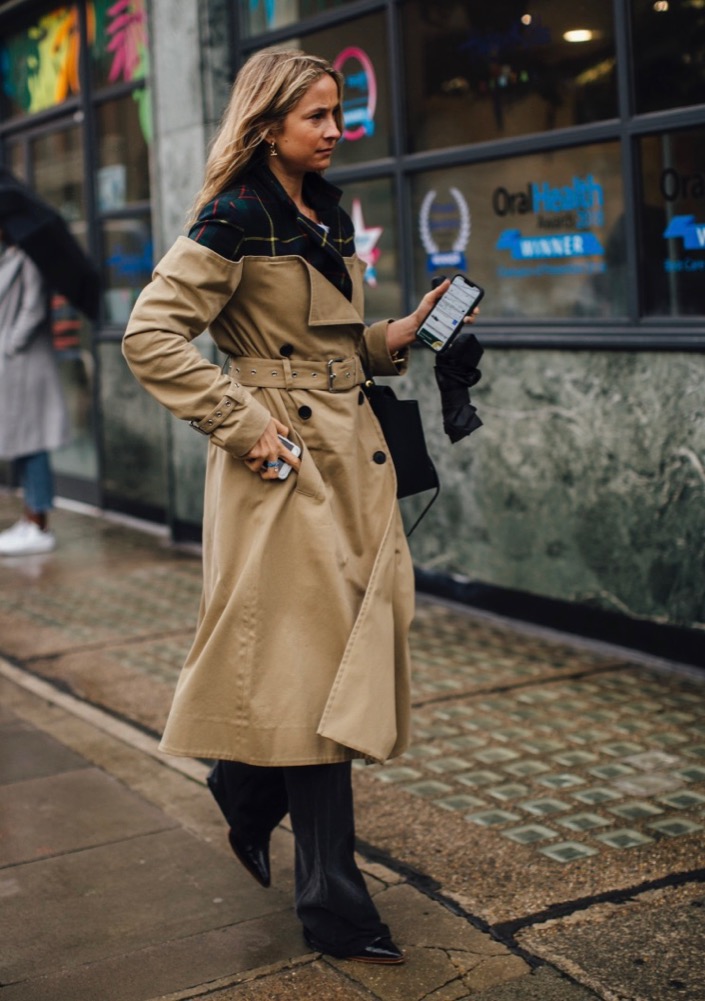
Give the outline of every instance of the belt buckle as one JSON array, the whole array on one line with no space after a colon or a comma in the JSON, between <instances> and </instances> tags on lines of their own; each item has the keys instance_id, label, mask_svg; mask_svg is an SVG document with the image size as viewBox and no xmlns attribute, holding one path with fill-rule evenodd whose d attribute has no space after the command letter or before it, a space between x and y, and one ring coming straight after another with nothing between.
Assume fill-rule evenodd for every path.
<instances>
[{"instance_id":1,"label":"belt buckle","mask_svg":"<svg viewBox=\"0 0 705 1001\"><path fill-rule=\"evenodd\" d=\"M341 363L345 360L342 358L334 358L327 361L328 379L328 392L336 392L334 382L338 377L337 373L334 372L332 366L339 363Z\"/></svg>"}]
</instances>

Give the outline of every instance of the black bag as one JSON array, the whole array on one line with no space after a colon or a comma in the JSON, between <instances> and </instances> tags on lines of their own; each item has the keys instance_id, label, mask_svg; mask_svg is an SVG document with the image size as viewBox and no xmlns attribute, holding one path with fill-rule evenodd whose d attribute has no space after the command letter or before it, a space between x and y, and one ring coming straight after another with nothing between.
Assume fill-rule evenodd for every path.
<instances>
[{"instance_id":1,"label":"black bag","mask_svg":"<svg viewBox=\"0 0 705 1001\"><path fill-rule=\"evenodd\" d=\"M427 449L418 402L414 400L399 400L390 386L376 384L369 379L364 386L367 397L384 434L395 468L397 479L397 497L403 498L429 490L435 490L435 494L406 535L410 535L435 501L440 491L440 483L436 469Z\"/></svg>"}]
</instances>

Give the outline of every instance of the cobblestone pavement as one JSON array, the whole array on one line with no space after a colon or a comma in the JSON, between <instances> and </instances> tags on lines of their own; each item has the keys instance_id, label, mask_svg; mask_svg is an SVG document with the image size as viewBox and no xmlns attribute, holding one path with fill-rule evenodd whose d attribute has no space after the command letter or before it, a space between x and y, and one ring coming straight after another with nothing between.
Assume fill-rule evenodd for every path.
<instances>
[{"instance_id":1,"label":"cobblestone pavement","mask_svg":"<svg viewBox=\"0 0 705 1001\"><path fill-rule=\"evenodd\" d=\"M594 963L595 951L585 947L577 960L571 953L571 921L586 929L604 928L606 908L638 900L650 914L647 902L664 893L673 914L687 913L705 878L705 674L520 626L421 596L412 635L415 742L408 754L385 766L357 766L355 772L359 835L368 855L408 873L433 894L530 957L550 956L551 962L607 998L705 998L705 949L705 933L682 971L664 944L662 962L625 958L617 994L609 984L609 963ZM71 511L58 511L54 522L61 546L53 556L1 562L0 571L0 653L79 696L158 733L191 637L200 590L200 563L196 555L173 551L164 538ZM17 501L0 493L0 529L10 522ZM609 948L609 936L601 935L597 952ZM561 920L561 935L546 930Z\"/></svg>"}]
</instances>

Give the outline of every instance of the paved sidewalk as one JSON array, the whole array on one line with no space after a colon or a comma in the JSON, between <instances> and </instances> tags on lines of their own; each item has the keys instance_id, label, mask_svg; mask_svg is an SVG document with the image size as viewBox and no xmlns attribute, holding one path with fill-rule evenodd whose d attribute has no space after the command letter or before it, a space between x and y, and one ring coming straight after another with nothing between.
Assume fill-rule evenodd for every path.
<instances>
[{"instance_id":1,"label":"paved sidewalk","mask_svg":"<svg viewBox=\"0 0 705 1001\"><path fill-rule=\"evenodd\" d=\"M277 1001L281 998L352 1001L595 1001L705 1001L705 676L694 669L652 661L421 597L412 636L415 744L408 754L384 767L354 768L362 866L382 913L409 957L406 967L383 969L329 960L307 951L293 912L293 845L286 827L274 834L272 889L261 890L231 856L221 816L204 787L206 764L162 757L155 746L191 634L201 585L198 554L172 548L163 532L66 508L53 518L60 546L50 556L0 560L0 983L4 1001L175 1001L208 996L224 1001ZM0 531L17 516L17 498L0 491Z\"/></svg>"},{"instance_id":2,"label":"paved sidewalk","mask_svg":"<svg viewBox=\"0 0 705 1001\"><path fill-rule=\"evenodd\" d=\"M221 817L203 786L206 767L186 761L179 771L159 760L155 739L30 677L3 661L0 665L0 887L1 980L3 1001L135 1001L212 996L221 1000L312 998L345 1001L470 997L489 985L501 985L528 974L527 964L501 944L419 892L387 868L360 861L383 916L392 923L409 956L406 967L382 969L320 958L306 948L292 910L293 844L289 830L277 830L273 846L273 889L263 890L240 868L227 847Z\"/></svg>"}]
</instances>

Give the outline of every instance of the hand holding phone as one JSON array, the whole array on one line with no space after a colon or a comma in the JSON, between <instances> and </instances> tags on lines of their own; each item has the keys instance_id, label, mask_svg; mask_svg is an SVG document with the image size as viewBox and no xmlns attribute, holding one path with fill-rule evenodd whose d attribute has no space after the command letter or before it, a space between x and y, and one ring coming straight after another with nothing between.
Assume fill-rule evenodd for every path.
<instances>
[{"instance_id":1,"label":"hand holding phone","mask_svg":"<svg viewBox=\"0 0 705 1001\"><path fill-rule=\"evenodd\" d=\"M301 454L301 448L283 435L279 434L278 437L282 444L291 452L293 456L298 458ZM280 458L277 463L278 479L282 480L286 479L292 470L292 466Z\"/></svg>"},{"instance_id":2,"label":"hand holding phone","mask_svg":"<svg viewBox=\"0 0 705 1001\"><path fill-rule=\"evenodd\" d=\"M465 317L474 310L484 295L484 290L466 277L459 274L452 279L450 286L436 303L416 332L416 338L436 352L443 350L449 343L463 324Z\"/></svg>"}]
</instances>

